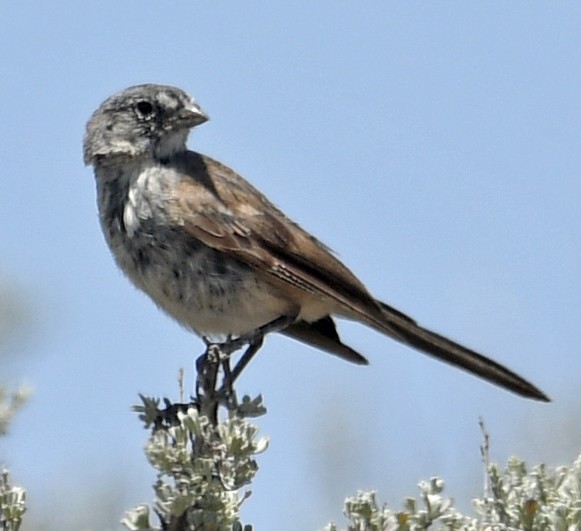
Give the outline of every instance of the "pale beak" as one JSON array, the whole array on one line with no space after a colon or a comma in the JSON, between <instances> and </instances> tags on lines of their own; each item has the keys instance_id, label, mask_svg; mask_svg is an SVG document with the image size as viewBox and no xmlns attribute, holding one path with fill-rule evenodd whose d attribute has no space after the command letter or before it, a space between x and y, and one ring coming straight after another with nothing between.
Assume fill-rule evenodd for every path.
<instances>
[{"instance_id":1,"label":"pale beak","mask_svg":"<svg viewBox=\"0 0 581 531\"><path fill-rule=\"evenodd\" d=\"M205 113L202 110L197 104L193 103L188 107L179 112L178 118L178 122L182 125L188 127L194 127L202 124L209 120L209 116Z\"/></svg>"}]
</instances>

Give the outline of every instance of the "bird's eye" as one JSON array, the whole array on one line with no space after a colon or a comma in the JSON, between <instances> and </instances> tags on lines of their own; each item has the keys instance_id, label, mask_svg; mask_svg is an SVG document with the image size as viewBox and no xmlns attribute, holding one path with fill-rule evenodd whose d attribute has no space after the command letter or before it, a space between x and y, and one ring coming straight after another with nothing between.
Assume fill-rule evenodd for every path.
<instances>
[{"instance_id":1,"label":"bird's eye","mask_svg":"<svg viewBox=\"0 0 581 531\"><path fill-rule=\"evenodd\" d=\"M136 103L136 108L139 115L144 118L148 118L152 115L154 110L153 106L150 102L146 101L140 101Z\"/></svg>"}]
</instances>

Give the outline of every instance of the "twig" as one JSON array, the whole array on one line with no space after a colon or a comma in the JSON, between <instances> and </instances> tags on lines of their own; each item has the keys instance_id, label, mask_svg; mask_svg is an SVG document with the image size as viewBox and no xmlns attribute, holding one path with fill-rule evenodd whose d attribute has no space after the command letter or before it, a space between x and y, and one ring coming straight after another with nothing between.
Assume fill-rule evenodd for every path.
<instances>
[{"instance_id":1,"label":"twig","mask_svg":"<svg viewBox=\"0 0 581 531\"><path fill-rule=\"evenodd\" d=\"M490 457L489 453L490 449L490 438L485 425L483 418L479 416L479 424L482 434L483 438L483 442L480 447L481 456L484 469L484 479L483 492L485 497L488 497L490 494L489 480L490 466Z\"/></svg>"}]
</instances>

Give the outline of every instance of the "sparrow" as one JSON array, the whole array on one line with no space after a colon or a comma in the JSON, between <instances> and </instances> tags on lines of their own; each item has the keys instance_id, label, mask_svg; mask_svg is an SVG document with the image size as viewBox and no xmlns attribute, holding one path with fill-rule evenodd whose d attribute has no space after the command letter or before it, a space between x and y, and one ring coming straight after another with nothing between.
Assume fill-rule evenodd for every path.
<instances>
[{"instance_id":1,"label":"sparrow","mask_svg":"<svg viewBox=\"0 0 581 531\"><path fill-rule=\"evenodd\" d=\"M227 166L205 155L189 150L186 145L190 130L206 122L208 117L192 97L177 87L153 84L144 84L130 87L106 99L93 114L87 123L83 149L85 164L93 166L96 180L99 216L103 233L118 266L137 288L143 291L165 312L186 328L205 338L242 337L260 331L274 330L356 364L368 364L366 358L342 342L336 329L335 316L357 321L408 346L462 369L524 397L545 401L550 400L541 390L511 370L484 356L420 325L407 315L372 296L359 279L322 243L279 210L258 190Z\"/></svg>"}]
</instances>

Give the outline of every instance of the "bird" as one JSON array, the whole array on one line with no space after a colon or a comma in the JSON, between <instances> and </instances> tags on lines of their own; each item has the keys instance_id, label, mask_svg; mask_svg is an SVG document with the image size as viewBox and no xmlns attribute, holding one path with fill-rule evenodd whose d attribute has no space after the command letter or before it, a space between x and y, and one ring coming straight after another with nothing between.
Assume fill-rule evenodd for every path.
<instances>
[{"instance_id":1,"label":"bird","mask_svg":"<svg viewBox=\"0 0 581 531\"><path fill-rule=\"evenodd\" d=\"M94 112L87 123L83 143L83 161L94 168L100 224L106 241L118 266L134 285L148 295L158 307L187 329L204 338L234 338L275 331L356 364L368 364L367 358L341 341L335 319L342 318L359 322L397 341L524 397L544 401L551 400L540 389L503 365L446 337L421 326L411 317L374 297L363 284L333 253L328 247L289 218L251 184L227 166L207 156L188 149L187 142L190 131L210 119L195 99L177 87L150 83L129 87L109 97Z\"/></svg>"}]
</instances>

